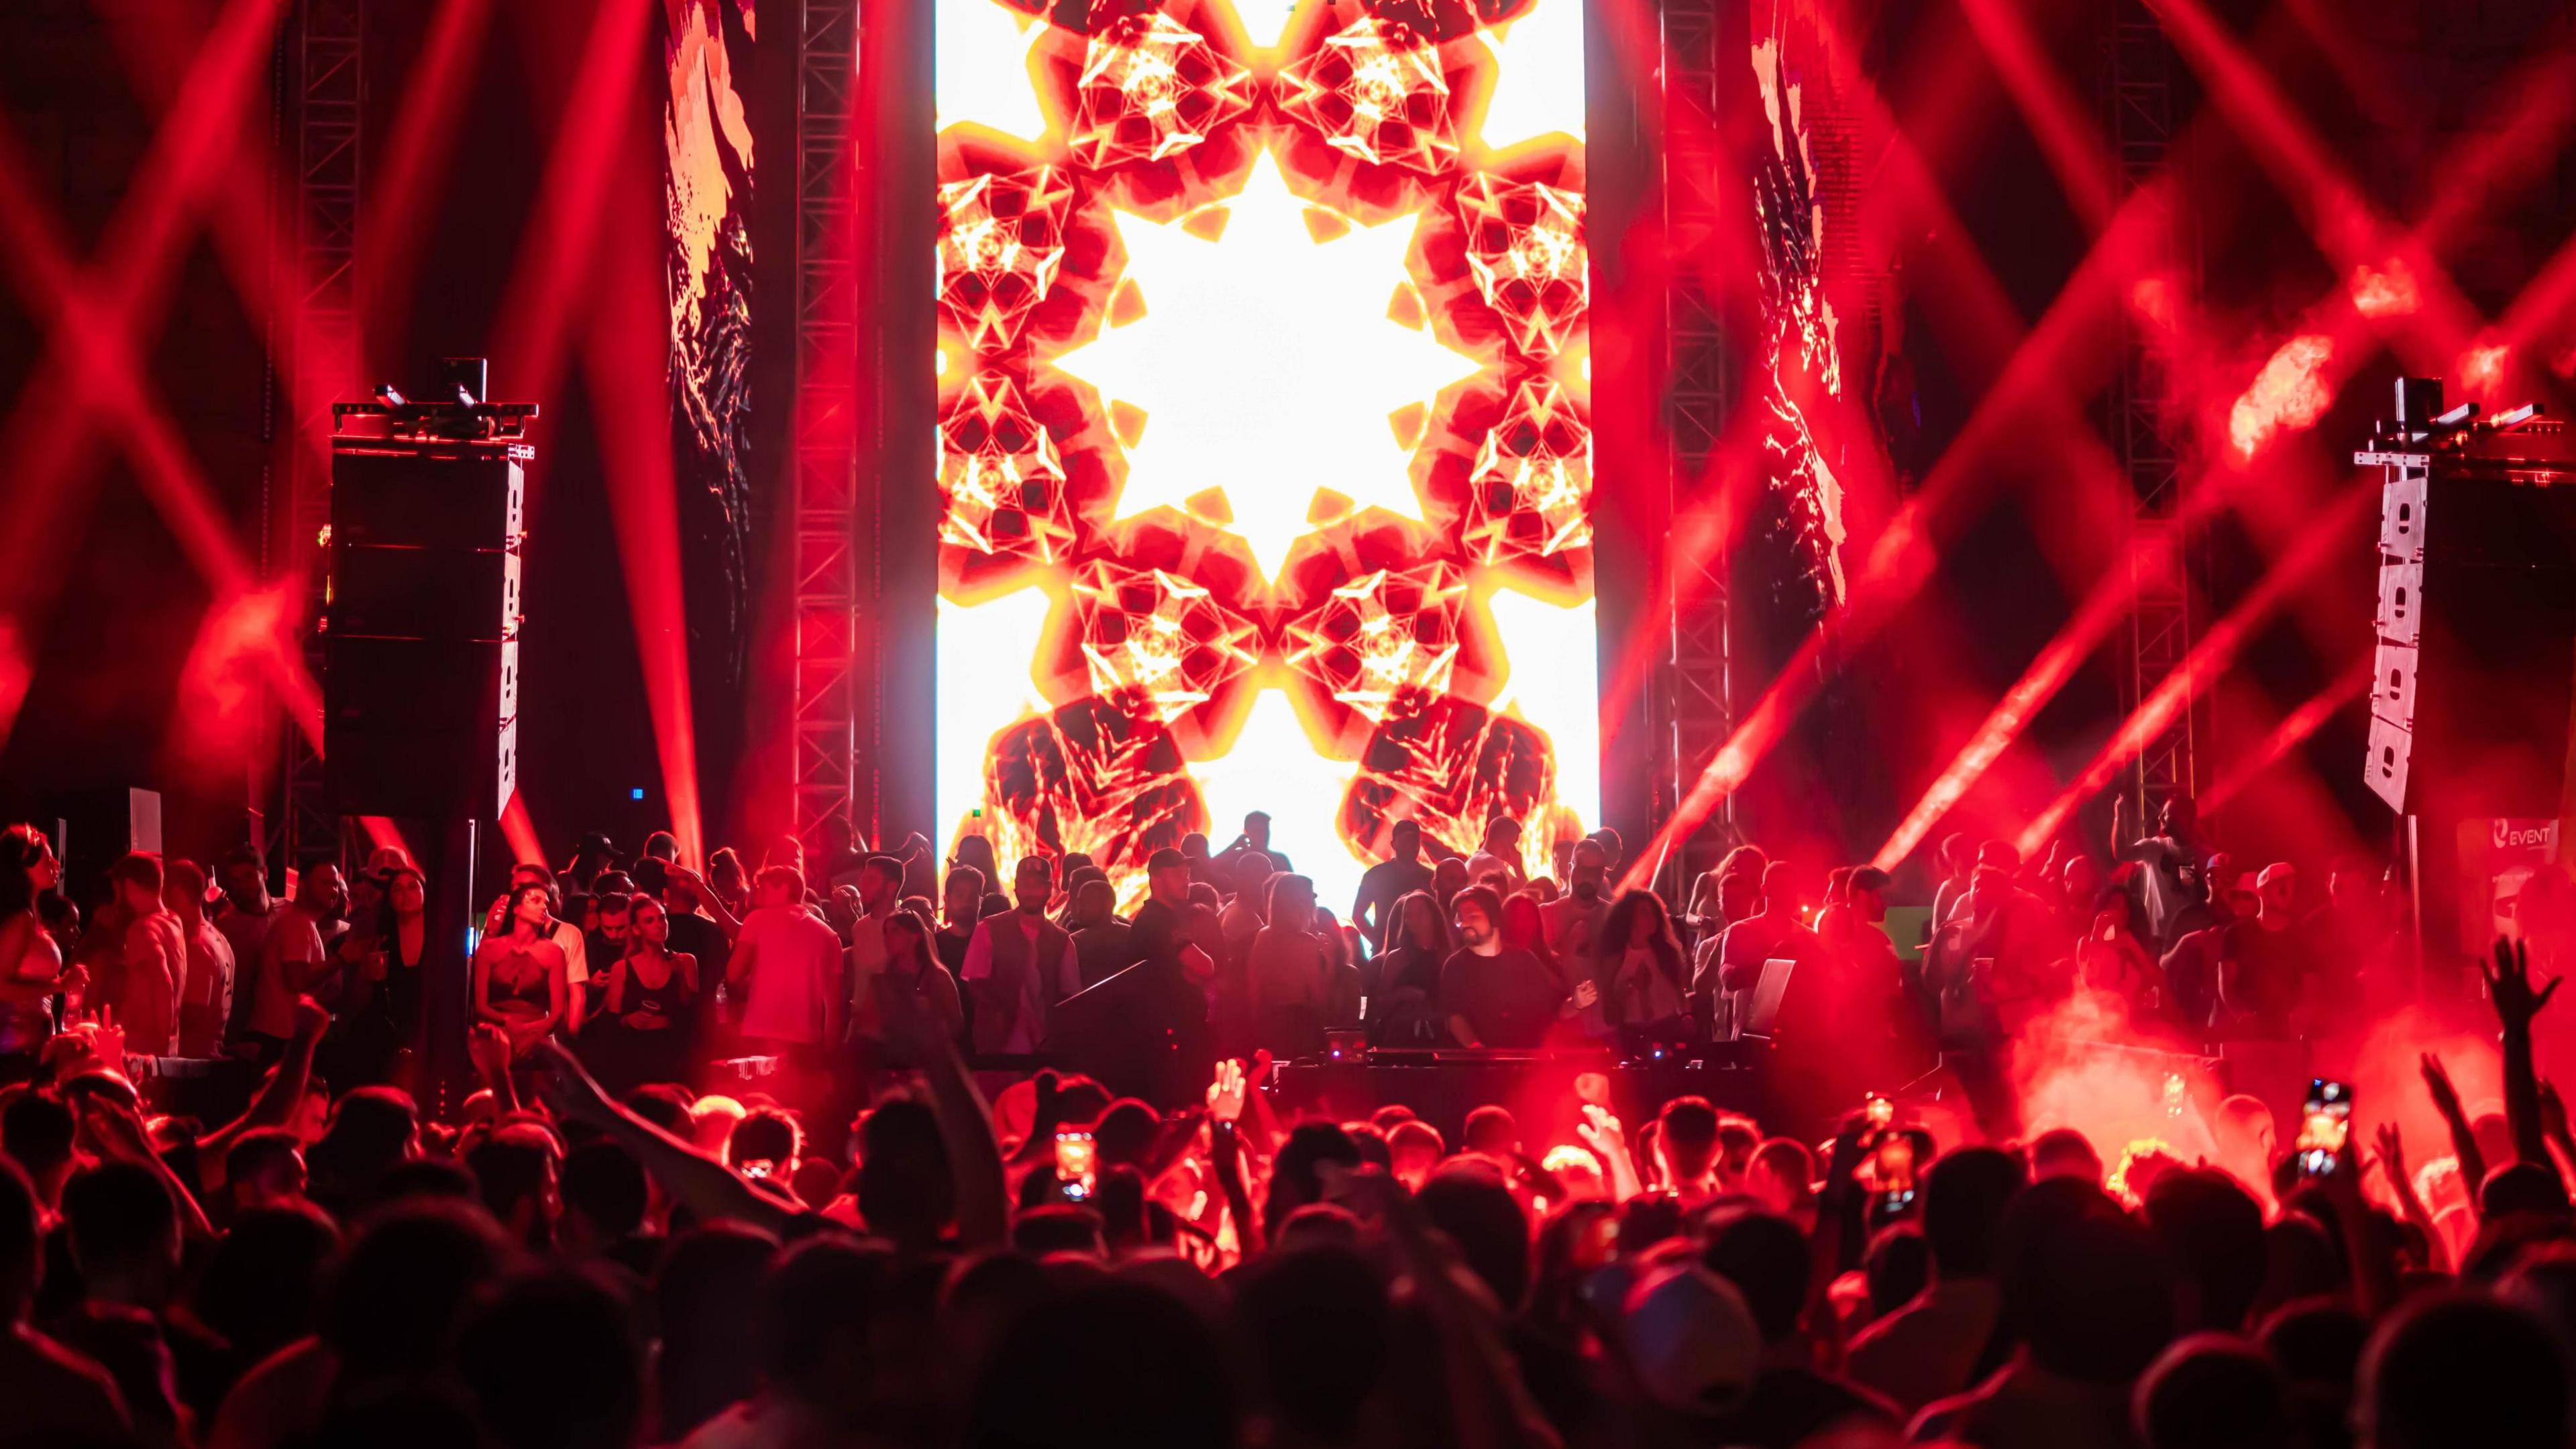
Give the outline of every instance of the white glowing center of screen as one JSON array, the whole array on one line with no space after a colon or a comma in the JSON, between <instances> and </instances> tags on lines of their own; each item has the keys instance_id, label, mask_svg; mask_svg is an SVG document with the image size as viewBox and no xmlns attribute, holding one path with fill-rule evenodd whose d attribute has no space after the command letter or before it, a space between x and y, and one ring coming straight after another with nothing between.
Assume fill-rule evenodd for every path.
<instances>
[{"instance_id":1,"label":"white glowing center of screen","mask_svg":"<svg viewBox=\"0 0 2576 1449\"><path fill-rule=\"evenodd\" d=\"M1484 146L1498 150L1548 134L1562 134L1579 141L1585 138L1586 90L1582 0L1544 0L1497 32L1487 28L1476 33L1496 58L1496 80L1479 131Z\"/></svg>"},{"instance_id":2,"label":"white glowing center of screen","mask_svg":"<svg viewBox=\"0 0 2576 1449\"><path fill-rule=\"evenodd\" d=\"M1113 517L1124 520L1161 505L1188 511L1188 501L1212 490L1222 493L1225 529L1245 541L1265 577L1275 582L1295 543L1318 525L1372 506L1418 522L1423 516L1409 473L1414 442L1394 416L1481 370L1479 363L1389 315L1401 292L1411 288L1405 262L1418 217L1363 228L1292 196L1273 156L1262 153L1238 196L1207 209L1224 213L1216 241L1203 236L1214 216L1159 224L1122 211L1113 214L1129 260L1122 284L1136 287L1143 315L1053 359L1056 367L1144 414L1144 429L1125 450L1129 468Z\"/></svg>"},{"instance_id":3,"label":"white glowing center of screen","mask_svg":"<svg viewBox=\"0 0 2576 1449\"><path fill-rule=\"evenodd\" d=\"M934 807L944 838L934 843L944 854L953 849L957 832L985 802L984 770L992 737L1025 717L1044 713L1049 707L1033 678L1031 641L1043 637L1052 600L1045 589L1034 585L971 606L942 597L937 602Z\"/></svg>"},{"instance_id":4,"label":"white glowing center of screen","mask_svg":"<svg viewBox=\"0 0 2576 1449\"><path fill-rule=\"evenodd\" d=\"M1339 915L1349 907L1364 868L1338 834L1335 823L1344 794L1356 773L1356 763L1325 758L1309 738L1284 690L1274 687L1260 690L1232 747L1218 758L1190 762L1186 769L1199 788L1209 816L1211 848L1222 849L1241 829L1244 816L1254 810L1271 814L1271 843L1288 856L1295 871L1316 883L1318 902Z\"/></svg>"},{"instance_id":5,"label":"white glowing center of screen","mask_svg":"<svg viewBox=\"0 0 2576 1449\"><path fill-rule=\"evenodd\" d=\"M1045 23L988 0L935 0L934 90L935 126L940 131L960 122L977 124L1031 143L1046 135L1047 121L1039 105L1029 66L1031 53L1047 27Z\"/></svg>"},{"instance_id":6,"label":"white glowing center of screen","mask_svg":"<svg viewBox=\"0 0 2576 1449\"><path fill-rule=\"evenodd\" d=\"M1600 818L1600 763L1595 600L1587 599L1573 606L1557 605L1505 585L1495 590L1488 604L1505 653L1506 681L1491 706L1498 712L1514 711L1550 736L1557 766L1556 799L1590 823Z\"/></svg>"}]
</instances>

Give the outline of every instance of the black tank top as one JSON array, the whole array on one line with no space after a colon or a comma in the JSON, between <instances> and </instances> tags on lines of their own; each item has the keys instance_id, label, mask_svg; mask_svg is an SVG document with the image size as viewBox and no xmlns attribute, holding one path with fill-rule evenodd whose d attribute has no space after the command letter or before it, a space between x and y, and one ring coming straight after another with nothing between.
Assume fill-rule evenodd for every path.
<instances>
[{"instance_id":1,"label":"black tank top","mask_svg":"<svg viewBox=\"0 0 2576 1449\"><path fill-rule=\"evenodd\" d=\"M678 971L675 960L666 960L666 978L659 986L647 986L630 961L625 1014L632 1015L650 1011L670 1020L677 1020L686 1008L691 994Z\"/></svg>"}]
</instances>

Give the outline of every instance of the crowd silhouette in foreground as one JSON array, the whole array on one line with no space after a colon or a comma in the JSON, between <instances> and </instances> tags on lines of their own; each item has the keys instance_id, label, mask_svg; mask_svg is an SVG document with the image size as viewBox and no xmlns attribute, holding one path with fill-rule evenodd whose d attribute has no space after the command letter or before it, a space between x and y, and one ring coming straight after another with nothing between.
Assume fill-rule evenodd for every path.
<instances>
[{"instance_id":1,"label":"crowd silhouette in foreground","mask_svg":"<svg viewBox=\"0 0 2576 1449\"><path fill-rule=\"evenodd\" d=\"M1883 874L1850 869L1808 888L1794 865L1739 853L1693 884L1679 912L1649 893L1611 896L1620 844L1606 833L1533 857L1500 827L1465 855L1399 844L1339 922L1261 834L1170 852L1131 884L1076 859L934 861L925 842L681 864L667 836L627 859L593 836L562 872L524 866L484 921L467 988L474 1089L449 1121L423 1112L424 880L400 853L306 868L273 900L256 862L122 861L82 930L43 835L13 827L0 860L0 1445L448 1446L1413 1446L2366 1446L2569 1445L2576 1330L2576 1141L2531 1046L2555 990L2519 943L2498 943L2481 986L2503 1066L2499 1109L2463 1103L2438 1061L2422 1077L2450 1140L2408 1144L2369 1103L2332 1146L2235 1097L2223 1160L2105 1156L2081 1133L1816 1074L1795 1121L1763 1122L1689 1094L1626 1122L1587 1078L1575 1141L1532 1141L1502 1104L1469 1112L1455 1137L1400 1104L1357 1120L1295 1119L1273 1090L1280 1067L1330 1030L1465 1048L1731 1035L1766 965L1788 960L1852 1035L1890 1051L2005 1051L2028 1013L2081 992L2187 1043L2328 1030L2394 972L2366 891L2306 909L2283 866L2246 880L2191 843L2187 814L2116 848L2118 870L2071 851L2030 862L1954 841L1919 955L1885 934ZM1197 1033L1136 1096L1063 1069L996 1070L1041 1057L1067 1001L1133 970L1146 1006ZM142 1062L246 1062L257 1090L227 1121L162 1111Z\"/></svg>"}]
</instances>

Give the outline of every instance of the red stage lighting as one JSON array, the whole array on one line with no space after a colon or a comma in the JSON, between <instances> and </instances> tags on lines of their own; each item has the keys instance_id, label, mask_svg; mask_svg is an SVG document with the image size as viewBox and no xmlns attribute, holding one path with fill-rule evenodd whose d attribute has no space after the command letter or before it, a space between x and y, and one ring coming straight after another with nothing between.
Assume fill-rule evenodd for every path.
<instances>
[{"instance_id":1,"label":"red stage lighting","mask_svg":"<svg viewBox=\"0 0 2576 1449\"><path fill-rule=\"evenodd\" d=\"M441 192L458 125L469 94L493 8L493 0L441 0L415 60L384 148L381 174L367 199L366 225L360 228L356 274L361 335L371 357L381 364L403 356L413 277L421 245L429 234L428 213Z\"/></svg>"},{"instance_id":2,"label":"red stage lighting","mask_svg":"<svg viewBox=\"0 0 2576 1449\"><path fill-rule=\"evenodd\" d=\"M2367 657L2277 723L2264 740L2244 756L2201 797L2200 808L2204 817L2215 815L2247 785L2300 746L2341 709L2359 699L2370 688L2372 663Z\"/></svg>"},{"instance_id":3,"label":"red stage lighting","mask_svg":"<svg viewBox=\"0 0 2576 1449\"><path fill-rule=\"evenodd\" d=\"M549 406L559 383L581 301L590 294L583 277L597 262L599 225L612 176L634 112L632 103L656 6L651 0L599 0L550 148L538 192L548 199L544 223L529 227L516 258L500 315L506 320L494 356L497 368L529 396ZM539 507L532 478L528 508L533 515Z\"/></svg>"},{"instance_id":4,"label":"red stage lighting","mask_svg":"<svg viewBox=\"0 0 2576 1449\"><path fill-rule=\"evenodd\" d=\"M2043 848L2075 808L2101 790L2117 772L2170 726L2175 717L2232 665L2249 634L2307 577L2351 542L2345 533L2379 497L2375 489L2348 487L2240 601L2196 642L2182 663L2136 708L2098 753L2053 802L2027 825L2016 841L2025 858Z\"/></svg>"},{"instance_id":5,"label":"red stage lighting","mask_svg":"<svg viewBox=\"0 0 2576 1449\"><path fill-rule=\"evenodd\" d=\"M671 453L672 419L662 343L668 326L656 237L638 226L607 228L590 324L584 334L584 358L606 469L611 517L617 541L672 827L684 860L702 860L702 840L676 490ZM631 157L619 158L632 171Z\"/></svg>"},{"instance_id":6,"label":"red stage lighting","mask_svg":"<svg viewBox=\"0 0 2576 1449\"><path fill-rule=\"evenodd\" d=\"M503 810L499 823L504 838L510 847L516 864L545 865L546 856L521 791L513 790Z\"/></svg>"}]
</instances>

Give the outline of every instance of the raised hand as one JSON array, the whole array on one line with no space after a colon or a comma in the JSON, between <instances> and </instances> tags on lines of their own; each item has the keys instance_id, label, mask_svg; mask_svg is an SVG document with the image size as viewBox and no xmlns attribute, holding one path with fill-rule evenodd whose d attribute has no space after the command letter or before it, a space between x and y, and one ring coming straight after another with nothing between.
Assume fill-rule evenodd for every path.
<instances>
[{"instance_id":1,"label":"raised hand","mask_svg":"<svg viewBox=\"0 0 2576 1449\"><path fill-rule=\"evenodd\" d=\"M2527 945L2501 936L2495 944L2492 962L2481 964L2499 1020L2507 1030L2527 1029L2535 1016L2548 1005L2561 982L2556 977L2535 990L2530 979Z\"/></svg>"},{"instance_id":2,"label":"raised hand","mask_svg":"<svg viewBox=\"0 0 2576 1449\"><path fill-rule=\"evenodd\" d=\"M2440 1058L2437 1053L2425 1052L2420 1055L2419 1062L2421 1073L2437 1110L2448 1120L2465 1120L2460 1098Z\"/></svg>"},{"instance_id":3,"label":"raised hand","mask_svg":"<svg viewBox=\"0 0 2576 1449\"><path fill-rule=\"evenodd\" d=\"M2411 1185L2401 1132L2394 1122L2380 1124L2376 1131L2375 1138L2378 1150L2376 1161L2388 1179L2393 1190L2403 1194Z\"/></svg>"},{"instance_id":4,"label":"raised hand","mask_svg":"<svg viewBox=\"0 0 2576 1449\"><path fill-rule=\"evenodd\" d=\"M329 1027L331 1019L329 1011L310 996L299 996L293 1009L293 1037L300 1042L319 1039Z\"/></svg>"},{"instance_id":5,"label":"raised hand","mask_svg":"<svg viewBox=\"0 0 2576 1449\"><path fill-rule=\"evenodd\" d=\"M1617 1118L1600 1106L1587 1103L1582 1109L1584 1121L1576 1126L1577 1137L1589 1148L1606 1160L1613 1155L1624 1156L1628 1150L1623 1127Z\"/></svg>"}]
</instances>

